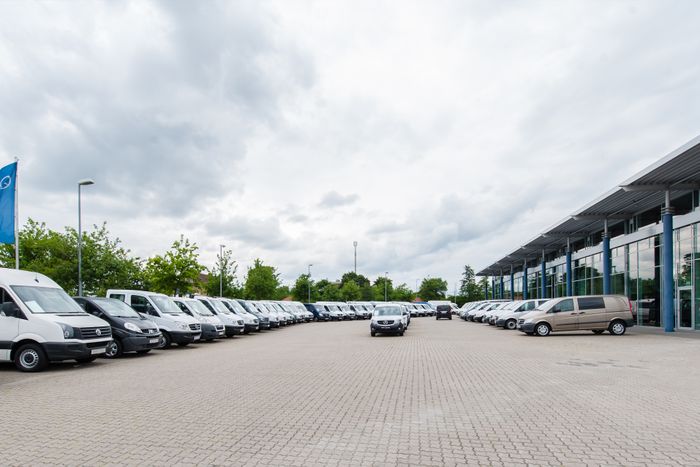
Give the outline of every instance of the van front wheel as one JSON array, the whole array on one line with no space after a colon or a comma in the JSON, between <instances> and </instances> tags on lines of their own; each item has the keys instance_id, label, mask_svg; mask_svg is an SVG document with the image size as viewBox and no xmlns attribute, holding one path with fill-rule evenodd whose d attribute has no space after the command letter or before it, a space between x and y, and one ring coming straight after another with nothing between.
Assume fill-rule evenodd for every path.
<instances>
[{"instance_id":1,"label":"van front wheel","mask_svg":"<svg viewBox=\"0 0 700 467\"><path fill-rule=\"evenodd\" d=\"M550 334L551 330L550 326L545 323L541 323L537 325L535 330L537 335L543 337L547 336Z\"/></svg>"},{"instance_id":2,"label":"van front wheel","mask_svg":"<svg viewBox=\"0 0 700 467\"><path fill-rule=\"evenodd\" d=\"M158 348L162 349L170 347L172 341L170 336L166 331L162 331L162 332Z\"/></svg>"},{"instance_id":3,"label":"van front wheel","mask_svg":"<svg viewBox=\"0 0 700 467\"><path fill-rule=\"evenodd\" d=\"M609 331L611 334L619 336L625 334L626 330L626 326L624 322L622 321L614 321L610 326Z\"/></svg>"},{"instance_id":4,"label":"van front wheel","mask_svg":"<svg viewBox=\"0 0 700 467\"><path fill-rule=\"evenodd\" d=\"M36 344L25 344L18 349L15 355L14 362L17 369L24 372L36 372L44 370L48 364L48 359L40 346Z\"/></svg>"}]
</instances>

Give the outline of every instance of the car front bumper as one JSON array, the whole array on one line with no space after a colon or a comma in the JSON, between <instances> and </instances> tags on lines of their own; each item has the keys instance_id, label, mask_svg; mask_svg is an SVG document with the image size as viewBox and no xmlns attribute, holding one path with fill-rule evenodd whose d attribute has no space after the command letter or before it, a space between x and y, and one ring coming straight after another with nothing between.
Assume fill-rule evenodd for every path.
<instances>
[{"instance_id":1,"label":"car front bumper","mask_svg":"<svg viewBox=\"0 0 700 467\"><path fill-rule=\"evenodd\" d=\"M150 334L147 336L130 336L121 338L121 343L123 348L123 352L133 352L156 348L160 345L161 333L156 334Z\"/></svg>"},{"instance_id":2,"label":"car front bumper","mask_svg":"<svg viewBox=\"0 0 700 467\"><path fill-rule=\"evenodd\" d=\"M102 340L85 342L49 342L42 344L47 356L50 361L59 361L63 360L87 358L92 356L101 355L105 353L107 345L111 342L111 338Z\"/></svg>"}]
</instances>

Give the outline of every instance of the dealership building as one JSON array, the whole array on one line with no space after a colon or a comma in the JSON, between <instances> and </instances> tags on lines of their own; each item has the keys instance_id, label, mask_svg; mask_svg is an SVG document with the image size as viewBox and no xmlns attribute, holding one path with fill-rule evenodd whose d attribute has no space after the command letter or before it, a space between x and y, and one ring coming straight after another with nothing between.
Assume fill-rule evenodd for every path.
<instances>
[{"instance_id":1,"label":"dealership building","mask_svg":"<svg viewBox=\"0 0 700 467\"><path fill-rule=\"evenodd\" d=\"M477 275L490 277L491 298L554 298L564 296L598 294L623 294L630 298L638 325L662 328L668 332L676 330L700 330L700 136L684 145L555 224L519 248L480 271Z\"/></svg>"}]
</instances>

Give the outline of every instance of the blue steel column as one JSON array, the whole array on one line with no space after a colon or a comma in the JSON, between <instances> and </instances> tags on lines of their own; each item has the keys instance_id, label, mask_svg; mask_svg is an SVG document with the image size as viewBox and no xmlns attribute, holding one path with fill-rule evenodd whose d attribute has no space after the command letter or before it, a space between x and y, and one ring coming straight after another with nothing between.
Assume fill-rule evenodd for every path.
<instances>
[{"instance_id":1,"label":"blue steel column","mask_svg":"<svg viewBox=\"0 0 700 467\"><path fill-rule=\"evenodd\" d=\"M547 298L546 287L546 266L544 249L542 253L541 274L541 294L539 298Z\"/></svg>"},{"instance_id":2,"label":"blue steel column","mask_svg":"<svg viewBox=\"0 0 700 467\"><path fill-rule=\"evenodd\" d=\"M523 299L526 300L528 299L528 274L527 261L524 261L523 268Z\"/></svg>"},{"instance_id":3,"label":"blue steel column","mask_svg":"<svg viewBox=\"0 0 700 467\"><path fill-rule=\"evenodd\" d=\"M500 279L500 297L498 298L503 299L504 297L504 283L503 274L501 270Z\"/></svg>"},{"instance_id":4,"label":"blue steel column","mask_svg":"<svg viewBox=\"0 0 700 467\"><path fill-rule=\"evenodd\" d=\"M572 262L572 255L570 243L569 239L567 239L566 262L566 296L573 296L573 291Z\"/></svg>"},{"instance_id":5,"label":"blue steel column","mask_svg":"<svg viewBox=\"0 0 700 467\"><path fill-rule=\"evenodd\" d=\"M608 220L604 220L603 253L603 294L607 295L611 293L611 263L610 240L608 229Z\"/></svg>"},{"instance_id":6,"label":"blue steel column","mask_svg":"<svg viewBox=\"0 0 700 467\"><path fill-rule=\"evenodd\" d=\"M494 299L496 298L495 291L495 279L493 276L491 282L492 295L492 299L496 300Z\"/></svg>"},{"instance_id":7,"label":"blue steel column","mask_svg":"<svg viewBox=\"0 0 700 467\"><path fill-rule=\"evenodd\" d=\"M674 288L673 265L673 209L670 205L670 192L666 191L666 201L662 216L663 232L662 282L663 300L662 299L664 327L665 332L674 332L675 325L674 308Z\"/></svg>"},{"instance_id":8,"label":"blue steel column","mask_svg":"<svg viewBox=\"0 0 700 467\"><path fill-rule=\"evenodd\" d=\"M488 278L486 278L487 280L484 281L484 299L488 301Z\"/></svg>"},{"instance_id":9,"label":"blue steel column","mask_svg":"<svg viewBox=\"0 0 700 467\"><path fill-rule=\"evenodd\" d=\"M510 296L511 300L514 300L514 269L512 265L511 264L510 279Z\"/></svg>"}]
</instances>

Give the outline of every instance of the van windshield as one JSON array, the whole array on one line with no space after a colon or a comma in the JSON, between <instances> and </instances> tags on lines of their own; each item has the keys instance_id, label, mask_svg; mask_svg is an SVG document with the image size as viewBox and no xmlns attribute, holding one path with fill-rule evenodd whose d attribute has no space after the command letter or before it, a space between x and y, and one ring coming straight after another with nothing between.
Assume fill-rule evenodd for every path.
<instances>
[{"instance_id":1,"label":"van windshield","mask_svg":"<svg viewBox=\"0 0 700 467\"><path fill-rule=\"evenodd\" d=\"M247 312L243 306L241 304L234 300L229 300L227 303L231 306L236 314L246 314Z\"/></svg>"},{"instance_id":2,"label":"van windshield","mask_svg":"<svg viewBox=\"0 0 700 467\"><path fill-rule=\"evenodd\" d=\"M149 295L149 297L160 311L168 314L177 315L184 314L180 309L174 302L173 300L166 296L153 295Z\"/></svg>"},{"instance_id":3,"label":"van windshield","mask_svg":"<svg viewBox=\"0 0 700 467\"><path fill-rule=\"evenodd\" d=\"M106 313L111 317L130 318L140 318L140 315L132 308L124 302L118 299L104 298L93 298L94 302Z\"/></svg>"},{"instance_id":4,"label":"van windshield","mask_svg":"<svg viewBox=\"0 0 700 467\"><path fill-rule=\"evenodd\" d=\"M213 313L202 303L198 300L187 300L186 305L197 314L201 316L213 316Z\"/></svg>"},{"instance_id":5,"label":"van windshield","mask_svg":"<svg viewBox=\"0 0 700 467\"><path fill-rule=\"evenodd\" d=\"M398 307L379 307L374 310L374 315L377 316L390 316L401 315L402 313L401 309Z\"/></svg>"},{"instance_id":6,"label":"van windshield","mask_svg":"<svg viewBox=\"0 0 700 467\"><path fill-rule=\"evenodd\" d=\"M210 300L210 302L217 312L224 314L229 315L231 314L230 310L221 302L217 300Z\"/></svg>"},{"instance_id":7,"label":"van windshield","mask_svg":"<svg viewBox=\"0 0 700 467\"><path fill-rule=\"evenodd\" d=\"M61 289L57 288L26 286L10 286L13 290L30 310L33 313L39 314L43 313L60 314L70 313L75 314L83 314L85 313L76 302Z\"/></svg>"}]
</instances>

